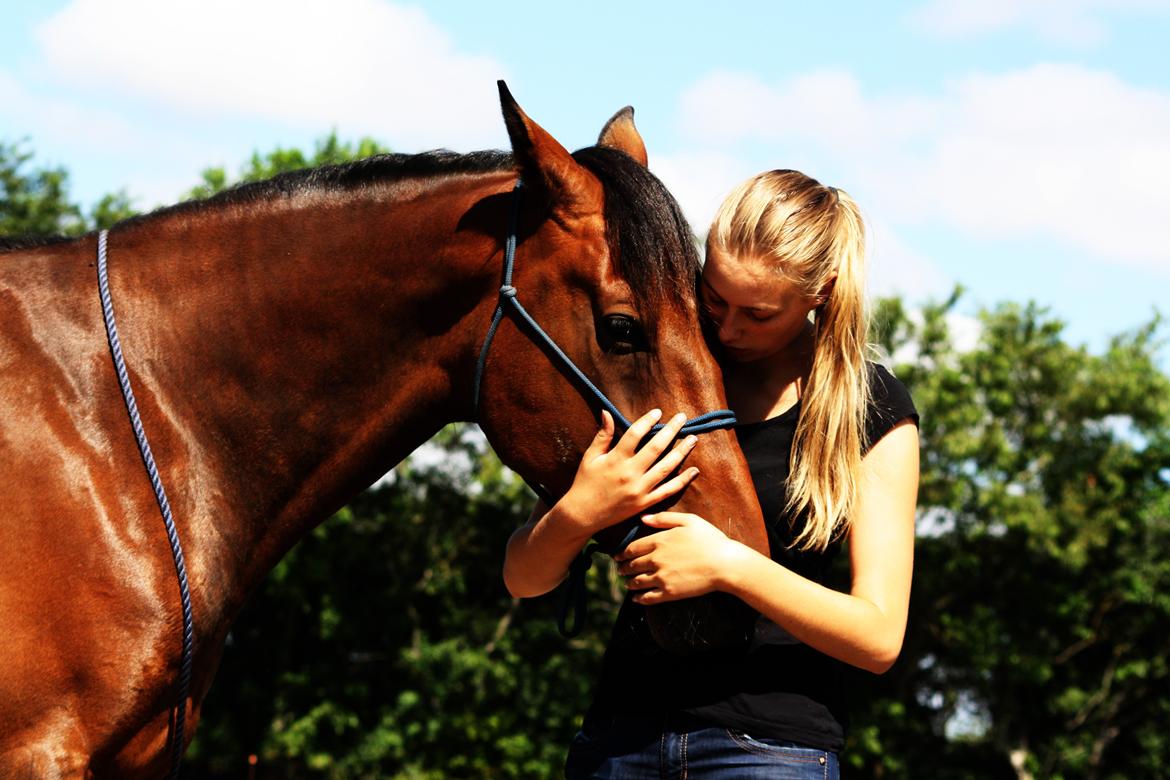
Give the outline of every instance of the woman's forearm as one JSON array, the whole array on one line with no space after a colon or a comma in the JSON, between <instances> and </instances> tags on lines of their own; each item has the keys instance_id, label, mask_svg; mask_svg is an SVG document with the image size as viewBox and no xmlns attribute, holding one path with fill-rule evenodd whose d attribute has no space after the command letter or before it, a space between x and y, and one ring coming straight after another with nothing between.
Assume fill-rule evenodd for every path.
<instances>
[{"instance_id":1,"label":"woman's forearm","mask_svg":"<svg viewBox=\"0 0 1170 780\"><path fill-rule=\"evenodd\" d=\"M861 597L833 590L805 578L767 557L745 546L736 543L740 550L738 563L724 573L720 589L735 595L807 645L848 664L879 674L891 668L901 649L905 628L905 614L887 614L876 603Z\"/></svg>"},{"instance_id":2,"label":"woman's forearm","mask_svg":"<svg viewBox=\"0 0 1170 780\"><path fill-rule=\"evenodd\" d=\"M521 598L535 597L551 591L563 580L573 559L590 539L590 532L564 516L565 509L559 503L542 514L536 515L513 533L508 542L503 574L505 584L511 595Z\"/></svg>"}]
</instances>

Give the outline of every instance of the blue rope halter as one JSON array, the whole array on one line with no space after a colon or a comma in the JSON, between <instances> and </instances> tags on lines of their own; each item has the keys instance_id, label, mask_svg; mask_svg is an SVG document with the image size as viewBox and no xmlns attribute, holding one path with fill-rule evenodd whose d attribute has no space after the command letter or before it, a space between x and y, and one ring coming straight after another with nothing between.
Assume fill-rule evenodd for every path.
<instances>
[{"instance_id":1,"label":"blue rope halter","mask_svg":"<svg viewBox=\"0 0 1170 780\"><path fill-rule=\"evenodd\" d=\"M519 300L512 280L517 240L517 227L520 209L522 181L518 179L513 191L513 200L508 232L505 242L503 283L499 290L499 300L477 361L473 390L475 415L478 420L480 391L486 361L492 342L505 313L511 313L535 342L547 348L553 360L573 376L586 400L592 399L611 414L615 423L615 439L631 426L630 422L607 396L583 373L525 309ZM577 636L582 626L586 602L585 575L591 566L593 553L598 551L612 556L621 551L643 531L644 525L632 519L625 521L629 529L617 545L608 548L594 541L584 548L571 565L557 626L565 637ZM733 427L737 420L729 408L707 412L687 420L677 435L698 434ZM542 485L530 485L540 498L550 507L555 501ZM651 435L665 426L660 422L651 429ZM570 629L570 611L577 613Z\"/></svg>"},{"instance_id":2,"label":"blue rope halter","mask_svg":"<svg viewBox=\"0 0 1170 780\"><path fill-rule=\"evenodd\" d=\"M183 751L185 714L192 669L193 637L193 614L183 553L168 501L140 417L125 363L115 321L107 270L107 230L101 230L98 240L98 270L99 292L107 336L119 382L139 448L160 508L171 547L179 584L183 622L182 633L182 649L177 707L175 713L170 778L177 778Z\"/></svg>"}]
</instances>

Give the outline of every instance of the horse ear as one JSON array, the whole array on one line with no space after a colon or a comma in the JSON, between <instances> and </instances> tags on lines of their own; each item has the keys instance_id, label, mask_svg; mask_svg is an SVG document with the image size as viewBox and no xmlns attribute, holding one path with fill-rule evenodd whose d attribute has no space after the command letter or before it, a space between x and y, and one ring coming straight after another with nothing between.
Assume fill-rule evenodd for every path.
<instances>
[{"instance_id":1,"label":"horse ear","mask_svg":"<svg viewBox=\"0 0 1170 780\"><path fill-rule=\"evenodd\" d=\"M626 106L617 112L604 126L599 136L598 145L618 150L624 152L645 167L648 166L648 157L644 143L634 123L634 110L632 106Z\"/></svg>"},{"instance_id":2,"label":"horse ear","mask_svg":"<svg viewBox=\"0 0 1170 780\"><path fill-rule=\"evenodd\" d=\"M503 80L498 80L502 111L514 154L520 167L521 174L527 186L544 190L553 202L569 211L596 212L600 207L603 197L600 182L587 170L575 161L569 152L545 130L527 116L515 101Z\"/></svg>"}]
</instances>

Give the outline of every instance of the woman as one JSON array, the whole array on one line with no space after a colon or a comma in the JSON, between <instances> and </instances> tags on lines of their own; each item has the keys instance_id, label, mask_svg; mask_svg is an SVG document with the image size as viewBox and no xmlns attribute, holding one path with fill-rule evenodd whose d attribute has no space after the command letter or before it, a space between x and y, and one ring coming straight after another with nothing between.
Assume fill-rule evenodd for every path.
<instances>
[{"instance_id":1,"label":"woman","mask_svg":"<svg viewBox=\"0 0 1170 780\"><path fill-rule=\"evenodd\" d=\"M846 728L842 663L880 674L892 665L902 646L910 591L918 469L917 414L905 389L888 371L865 360L867 324L863 303L864 230L858 207L848 195L794 171L771 171L743 183L723 203L710 231L700 293L702 304L719 337L728 400L740 420L737 430L769 528L770 559L723 535L716 527L693 515L665 511L642 519L660 532L638 539L616 558L631 591L618 616L593 704L570 750L566 771L569 777L660 778L835 777ZM525 598L549 591L563 578L569 562L596 530L643 511L698 476L693 467L666 478L681 465L695 440L680 441L658 461L683 422L680 414L640 451L635 446L661 415L656 410L637 421L612 449L613 421L603 413L603 427L585 455L570 491L552 508L539 507L509 541L503 576L511 593ZM761 613L749 648L680 659L662 652L651 640L643 616L644 606L718 591L731 593ZM825 587L828 565L847 538L851 575L848 593Z\"/></svg>"}]
</instances>

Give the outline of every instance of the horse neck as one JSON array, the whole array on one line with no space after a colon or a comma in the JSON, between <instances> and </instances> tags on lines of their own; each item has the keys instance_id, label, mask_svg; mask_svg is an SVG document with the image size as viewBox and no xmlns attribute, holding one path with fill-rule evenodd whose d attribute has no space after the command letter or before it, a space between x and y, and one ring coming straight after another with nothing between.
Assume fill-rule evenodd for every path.
<instances>
[{"instance_id":1,"label":"horse neck","mask_svg":"<svg viewBox=\"0 0 1170 780\"><path fill-rule=\"evenodd\" d=\"M469 417L475 352L491 314L500 269L496 263L505 216L501 207L495 235L466 224L467 213L487 195L509 188L511 172L403 185L393 201L370 191L297 196L286 202L233 206L166 218L110 236L110 258L134 258L133 265L120 270L129 339L145 357L136 367L170 431L160 461L168 465L170 490L182 497L193 580L210 604L221 605L227 621L251 588L301 536L450 421Z\"/></svg>"}]
</instances>

